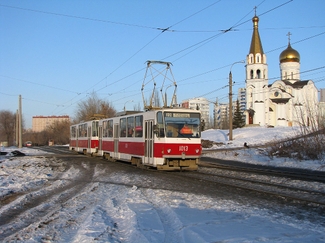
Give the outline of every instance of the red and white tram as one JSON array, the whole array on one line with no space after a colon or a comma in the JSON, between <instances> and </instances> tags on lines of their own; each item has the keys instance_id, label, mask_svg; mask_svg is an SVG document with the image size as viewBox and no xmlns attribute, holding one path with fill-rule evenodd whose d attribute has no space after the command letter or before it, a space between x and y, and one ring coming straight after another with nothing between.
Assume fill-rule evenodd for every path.
<instances>
[{"instance_id":1,"label":"red and white tram","mask_svg":"<svg viewBox=\"0 0 325 243\"><path fill-rule=\"evenodd\" d=\"M138 166L149 166L154 167L160 170L178 170L182 169L191 170L196 170L198 167L198 162L202 151L200 134L200 112L196 110L184 109L175 109L168 108L131 114L127 113L117 117L104 119L98 121L98 150L87 150L87 153L91 153L94 155L101 156L110 160L118 160L127 161ZM72 146L75 139L71 126L71 135L70 150L80 151L85 152L84 148L80 148ZM80 124L73 126L80 126Z\"/></svg>"},{"instance_id":2,"label":"red and white tram","mask_svg":"<svg viewBox=\"0 0 325 243\"><path fill-rule=\"evenodd\" d=\"M72 125L70 128L70 140L69 149L72 150L86 154L91 154L96 153L98 152L99 142L99 120L91 120L93 121L89 121L78 124Z\"/></svg>"}]
</instances>

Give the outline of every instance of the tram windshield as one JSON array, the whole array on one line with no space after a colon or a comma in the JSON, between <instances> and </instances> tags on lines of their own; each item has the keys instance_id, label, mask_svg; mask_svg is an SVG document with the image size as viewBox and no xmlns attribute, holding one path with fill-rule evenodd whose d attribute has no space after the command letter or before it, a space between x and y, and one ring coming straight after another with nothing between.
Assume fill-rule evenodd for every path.
<instances>
[{"instance_id":1,"label":"tram windshield","mask_svg":"<svg viewBox=\"0 0 325 243\"><path fill-rule=\"evenodd\" d=\"M170 112L164 112L164 125L165 130L164 133L166 134L159 134L162 135L166 135L166 137L178 137L195 138L199 138L200 136L200 113L192 113Z\"/></svg>"}]
</instances>

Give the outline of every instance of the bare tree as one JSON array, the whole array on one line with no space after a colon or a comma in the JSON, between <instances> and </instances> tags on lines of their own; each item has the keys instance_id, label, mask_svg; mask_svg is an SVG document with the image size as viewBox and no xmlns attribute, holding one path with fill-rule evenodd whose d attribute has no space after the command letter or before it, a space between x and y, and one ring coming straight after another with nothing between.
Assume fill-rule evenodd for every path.
<instances>
[{"instance_id":1,"label":"bare tree","mask_svg":"<svg viewBox=\"0 0 325 243\"><path fill-rule=\"evenodd\" d=\"M153 96L154 101L153 99L154 105L156 107L161 107L161 100L159 96L159 94L157 90L155 90L154 97Z\"/></svg>"},{"instance_id":2,"label":"bare tree","mask_svg":"<svg viewBox=\"0 0 325 243\"><path fill-rule=\"evenodd\" d=\"M297 138L282 142L275 141L274 145L270 147L269 154L270 156L274 156L275 153L278 156L289 157L297 159L297 161L307 159L320 160L323 162L325 147L325 132L319 124L318 107L313 104L310 106L307 100L305 107L301 105L297 105L295 108L295 124L298 124L300 129L297 133Z\"/></svg>"},{"instance_id":3,"label":"bare tree","mask_svg":"<svg viewBox=\"0 0 325 243\"><path fill-rule=\"evenodd\" d=\"M98 117L105 118L113 117L116 113L116 111L111 104L107 101L100 99L95 92L91 93L91 94L87 100L81 101L78 105L77 112L76 110L75 122L77 122L89 120L94 119L94 117Z\"/></svg>"},{"instance_id":4,"label":"bare tree","mask_svg":"<svg viewBox=\"0 0 325 243\"><path fill-rule=\"evenodd\" d=\"M23 135L23 140L26 141L32 141L33 145L37 146L48 145L48 143L51 138L52 134L50 134L48 130L44 130L40 132L25 132Z\"/></svg>"},{"instance_id":5,"label":"bare tree","mask_svg":"<svg viewBox=\"0 0 325 243\"><path fill-rule=\"evenodd\" d=\"M64 120L62 121L57 121L50 125L44 130L40 132L28 132L28 131L23 134L23 137L24 141L32 141L34 145L39 146L44 145L48 145L51 140L56 144L59 145L64 145L69 143L70 131L70 121L68 120Z\"/></svg>"},{"instance_id":6,"label":"bare tree","mask_svg":"<svg viewBox=\"0 0 325 243\"><path fill-rule=\"evenodd\" d=\"M138 105L134 105L133 109L135 110L133 111L141 111L142 109L140 103L136 104Z\"/></svg>"},{"instance_id":7,"label":"bare tree","mask_svg":"<svg viewBox=\"0 0 325 243\"><path fill-rule=\"evenodd\" d=\"M7 143L8 141L8 145L15 145L13 144L14 140L15 124L15 117L16 119L15 113L13 113L8 110L2 110L4 111L0 111L0 136L4 138Z\"/></svg>"},{"instance_id":8,"label":"bare tree","mask_svg":"<svg viewBox=\"0 0 325 243\"><path fill-rule=\"evenodd\" d=\"M52 124L46 129L50 137L49 139L53 140L55 144L60 145L68 144L69 143L70 135L70 121L68 120L65 120L61 121L57 121Z\"/></svg>"}]
</instances>

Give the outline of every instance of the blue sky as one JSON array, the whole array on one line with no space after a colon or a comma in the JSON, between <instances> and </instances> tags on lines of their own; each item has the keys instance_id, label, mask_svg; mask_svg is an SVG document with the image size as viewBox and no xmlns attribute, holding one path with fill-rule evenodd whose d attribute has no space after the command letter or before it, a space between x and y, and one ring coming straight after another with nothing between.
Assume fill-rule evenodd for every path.
<instances>
[{"instance_id":1,"label":"blue sky","mask_svg":"<svg viewBox=\"0 0 325 243\"><path fill-rule=\"evenodd\" d=\"M151 1L147 0L129 1L98 0L94 1L89 0L47 1L0 0L0 110L8 110L15 112L18 108L18 96L22 95L23 114L27 128L32 128L32 116L43 115L65 115L74 116L79 102L86 99L91 92L96 92L99 97L110 102L117 111L123 110L124 105L131 110L136 106L143 106L141 89L145 74L147 60L169 61L173 64L171 69L177 85L177 99L179 103L185 99L202 96L213 102L218 98L219 102L228 103L228 76L232 63L246 59L250 46L252 31L252 20L255 5L259 19L259 31L269 70L269 84L279 79L279 55L287 47L288 41L287 32L291 32L291 46L301 54L301 80L313 79L318 89L325 88L325 15L325 1L317 0L276 0L252 0L248 1L236 0ZM245 86L245 64L232 65L232 70L234 85L233 90L236 95L238 88ZM149 83L145 88L145 96L149 96L154 85ZM163 79L157 78L158 91ZM165 67L157 65L158 70ZM163 32L164 27L169 29Z\"/></svg>"}]
</instances>

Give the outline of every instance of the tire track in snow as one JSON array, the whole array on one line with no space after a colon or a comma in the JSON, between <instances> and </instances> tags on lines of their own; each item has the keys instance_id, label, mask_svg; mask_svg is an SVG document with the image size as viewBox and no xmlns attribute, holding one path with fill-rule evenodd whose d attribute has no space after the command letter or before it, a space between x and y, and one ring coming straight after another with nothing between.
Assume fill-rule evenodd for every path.
<instances>
[{"instance_id":1,"label":"tire track in snow","mask_svg":"<svg viewBox=\"0 0 325 243\"><path fill-rule=\"evenodd\" d=\"M142 193L153 206L155 210L156 210L160 218L164 228L165 234L164 242L169 243L180 243L184 242L185 243L185 240L183 234L183 230L184 226L177 215L171 207L163 201L163 199L158 197L154 190L148 189L150 190L143 190Z\"/></svg>"},{"instance_id":2,"label":"tire track in snow","mask_svg":"<svg viewBox=\"0 0 325 243\"><path fill-rule=\"evenodd\" d=\"M83 189L89 181L88 178L92 177L94 173L94 165L90 164L89 168L78 167L79 172L77 181L70 181L71 183L58 187L56 187L52 190L45 189L39 193L33 193L26 195L15 202L13 202L12 206L7 207L1 214L0 229L0 241L11 235L13 235L32 224L35 220L44 216L60 208L62 204L70 199ZM62 175L68 174L69 170ZM87 178L84 182L82 178Z\"/></svg>"}]
</instances>

